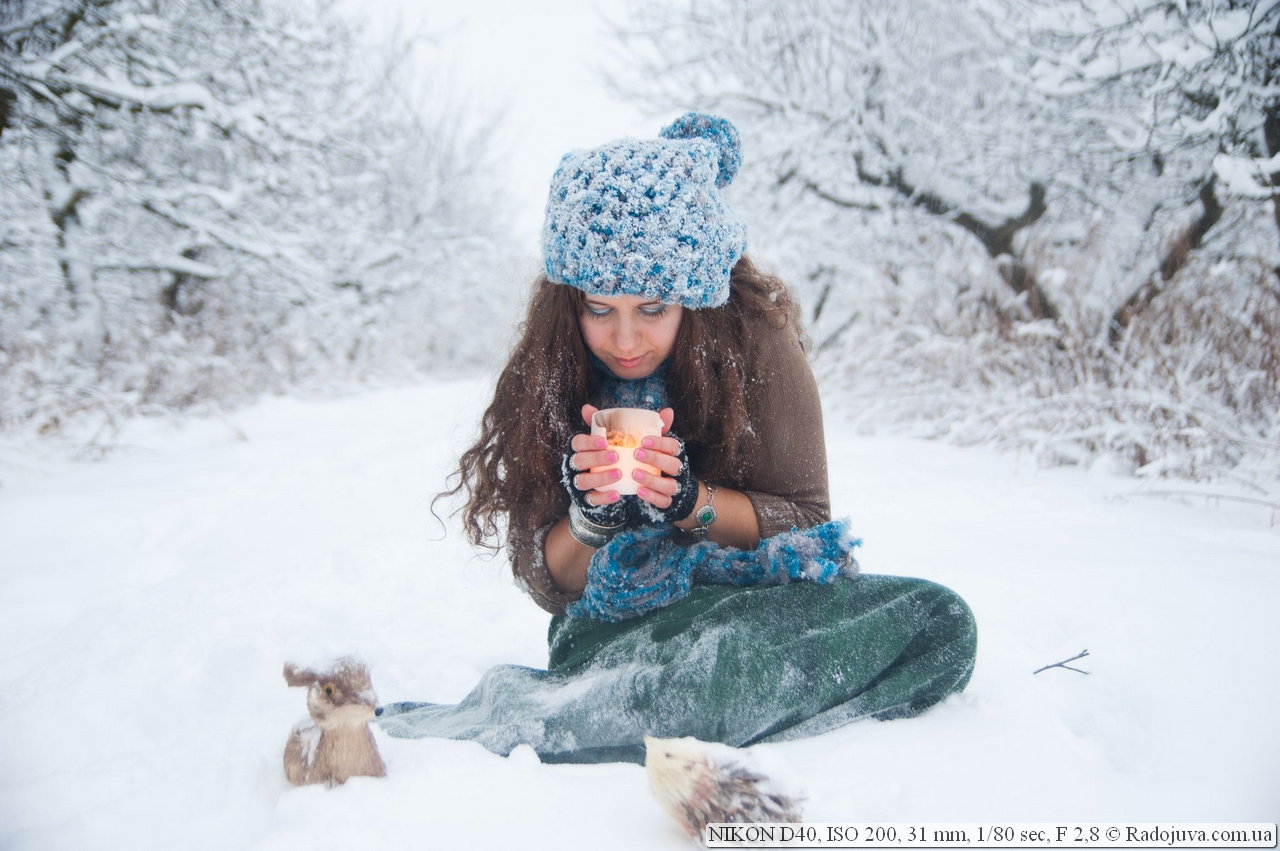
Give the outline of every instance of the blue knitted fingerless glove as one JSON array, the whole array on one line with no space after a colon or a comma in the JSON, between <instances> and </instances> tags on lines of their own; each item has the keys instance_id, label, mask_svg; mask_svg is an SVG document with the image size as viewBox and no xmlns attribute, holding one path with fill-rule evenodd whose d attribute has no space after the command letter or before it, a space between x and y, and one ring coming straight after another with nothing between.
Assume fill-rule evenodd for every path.
<instances>
[{"instance_id":1,"label":"blue knitted fingerless glove","mask_svg":"<svg viewBox=\"0 0 1280 851\"><path fill-rule=\"evenodd\" d=\"M754 551L726 548L704 540L688 547L677 542L669 530L662 528L643 528L621 533L593 555L588 571L587 585L581 598L567 608L568 615L615 622L630 619L678 601L688 594L694 582L743 586L784 584L795 581L830 582L842 575L852 576L859 570L851 551L862 542L850 536L848 521L842 519L803 530L794 530L762 540Z\"/></svg>"},{"instance_id":2,"label":"blue knitted fingerless glove","mask_svg":"<svg viewBox=\"0 0 1280 851\"><path fill-rule=\"evenodd\" d=\"M574 453L571 447L562 457L561 468L561 483L573 503L575 503L587 518L597 523L607 526L614 526L627 521L627 507L624 500L597 506L591 504L586 498L588 492L579 490L575 483L575 477L580 472L570 463Z\"/></svg>"}]
</instances>

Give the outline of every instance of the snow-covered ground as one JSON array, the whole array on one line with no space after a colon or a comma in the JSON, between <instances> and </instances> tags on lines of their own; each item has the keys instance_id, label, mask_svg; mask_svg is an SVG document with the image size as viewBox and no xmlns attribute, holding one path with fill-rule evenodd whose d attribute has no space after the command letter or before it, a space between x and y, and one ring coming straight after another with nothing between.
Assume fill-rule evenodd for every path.
<instances>
[{"instance_id":1,"label":"snow-covered ground","mask_svg":"<svg viewBox=\"0 0 1280 851\"><path fill-rule=\"evenodd\" d=\"M281 663L357 652L368 661L381 699L456 700L494 663L543 664L546 616L513 587L503 559L478 558L449 519L444 527L431 516L431 497L475 428L487 382L468 379L329 400L274 399L222 419L134 423L114 451L93 462L60 460L42 448L0 446L0 845L8 849L683 848L687 841L657 808L639 766L543 766L529 750L503 760L470 743L378 737L390 775L333 789L287 787L279 766L284 739L305 712L303 692L285 687ZM978 667L968 690L916 720L858 723L822 737L770 747L806 784L810 821L1277 821L1280 817L1280 624L1280 527L1265 508L1137 496L1138 483L1070 469L1042 470L1009 456L900 439L865 437L828 423L833 501L867 543L859 555L865 571L925 576L948 584L969 600L981 625ZM1084 674L1032 670L1088 648Z\"/></svg>"}]
</instances>

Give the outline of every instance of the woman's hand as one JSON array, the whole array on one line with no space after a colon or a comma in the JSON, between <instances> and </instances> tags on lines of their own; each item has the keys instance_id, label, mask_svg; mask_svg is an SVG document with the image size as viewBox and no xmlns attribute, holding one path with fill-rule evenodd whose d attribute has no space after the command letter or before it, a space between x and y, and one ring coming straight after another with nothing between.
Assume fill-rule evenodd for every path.
<instances>
[{"instance_id":1,"label":"woman's hand","mask_svg":"<svg viewBox=\"0 0 1280 851\"><path fill-rule=\"evenodd\" d=\"M622 473L617 469L606 470L596 473L590 473L590 469L618 462L617 450L608 449L605 437L591 434L587 432L574 435L571 440L566 473L570 478L568 484L579 493L570 492L571 497L583 507L599 507L616 503L621 497L616 491L602 491L597 489L618 482ZM589 429L594 415L598 409L590 405L583 405L582 416Z\"/></svg>"},{"instance_id":2,"label":"woman's hand","mask_svg":"<svg viewBox=\"0 0 1280 851\"><path fill-rule=\"evenodd\" d=\"M637 468L631 474L639 486L636 497L648 506L638 506L641 524L672 523L685 519L694 509L699 494L699 484L693 475L683 441L671 434L674 413L672 408L665 408L658 412L663 425L661 437L646 437L635 451L636 460L657 468L657 474Z\"/></svg>"},{"instance_id":3,"label":"woman's hand","mask_svg":"<svg viewBox=\"0 0 1280 851\"><path fill-rule=\"evenodd\" d=\"M653 507L647 518L634 511L628 512L628 525L681 520L691 512L697 495L697 483L689 469L683 442L670 434L675 412L669 407L658 412L662 423L662 437L644 437L641 447L635 450L635 459L660 470L656 474L637 468L631 473L638 485L637 498ZM616 469L592 473L591 468L617 463L617 450L607 448L605 438L589 433L573 436L570 445L571 453L566 459L569 484L578 492L570 494L583 509L604 508L618 503L622 498L617 492L598 489L617 483L622 474ZM584 405L581 412L584 423L589 428L597 408L591 405Z\"/></svg>"},{"instance_id":4,"label":"woman's hand","mask_svg":"<svg viewBox=\"0 0 1280 851\"><path fill-rule=\"evenodd\" d=\"M657 468L661 471L657 475L637 467L631 475L640 485L636 496L663 512L670 508L682 485L680 477L689 475L683 442L670 434L674 416L673 408L665 408L658 412L663 424L661 437L645 437L635 452L636 460Z\"/></svg>"}]
</instances>

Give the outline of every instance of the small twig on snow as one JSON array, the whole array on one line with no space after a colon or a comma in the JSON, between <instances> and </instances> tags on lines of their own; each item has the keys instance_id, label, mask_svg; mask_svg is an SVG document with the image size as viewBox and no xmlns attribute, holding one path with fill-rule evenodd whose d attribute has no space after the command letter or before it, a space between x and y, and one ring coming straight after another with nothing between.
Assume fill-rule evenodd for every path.
<instances>
[{"instance_id":1,"label":"small twig on snow","mask_svg":"<svg viewBox=\"0 0 1280 851\"><path fill-rule=\"evenodd\" d=\"M1067 659L1040 668L1033 672L1033 676L1051 668L1059 667L1079 673L1088 675L1089 672L1071 666L1065 663L1071 662L1089 655L1089 652L1086 648L1076 655Z\"/></svg>"}]
</instances>

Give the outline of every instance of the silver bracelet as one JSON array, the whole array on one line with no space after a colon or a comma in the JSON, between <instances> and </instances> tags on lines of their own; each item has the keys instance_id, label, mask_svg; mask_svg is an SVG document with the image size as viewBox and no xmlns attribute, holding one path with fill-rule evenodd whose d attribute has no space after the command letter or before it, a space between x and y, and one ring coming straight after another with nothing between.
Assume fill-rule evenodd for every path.
<instances>
[{"instance_id":1,"label":"silver bracelet","mask_svg":"<svg viewBox=\"0 0 1280 851\"><path fill-rule=\"evenodd\" d=\"M705 540L712 524L716 521L718 515L714 507L714 501L716 490L715 486L704 482L707 492L707 504L692 512L698 525L689 532L698 538Z\"/></svg>"},{"instance_id":2,"label":"silver bracelet","mask_svg":"<svg viewBox=\"0 0 1280 851\"><path fill-rule=\"evenodd\" d=\"M575 503L571 503L568 516L568 526L571 536L582 545L595 549L599 549L604 546L617 534L624 529L624 523L619 523L611 526L597 523L587 518L579 506Z\"/></svg>"}]
</instances>

